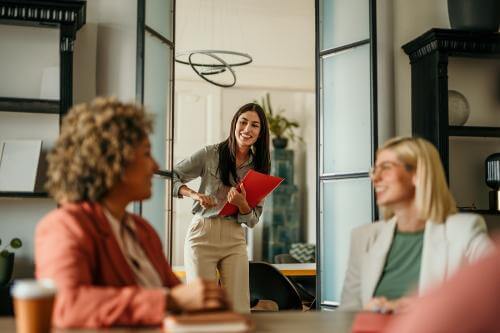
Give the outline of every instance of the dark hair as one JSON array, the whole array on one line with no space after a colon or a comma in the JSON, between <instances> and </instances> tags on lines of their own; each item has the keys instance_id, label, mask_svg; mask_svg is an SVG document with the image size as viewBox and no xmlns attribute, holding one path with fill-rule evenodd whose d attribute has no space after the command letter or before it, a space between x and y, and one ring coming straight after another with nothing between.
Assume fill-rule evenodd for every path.
<instances>
[{"instance_id":1,"label":"dark hair","mask_svg":"<svg viewBox=\"0 0 500 333\"><path fill-rule=\"evenodd\" d=\"M235 114L232 119L229 137L224 141L220 143L218 148L219 156L218 170L219 176L225 186L231 186L230 179L231 174L235 180L237 179L236 168L236 154L237 144L235 134L235 130L238 119L240 115L246 112L252 111L257 113L260 121L260 131L258 139L253 146L254 150L253 165L254 170L262 173L269 174L270 170L269 133L269 129L267 119L264 111L260 105L253 103L249 103L242 106Z\"/></svg>"}]
</instances>

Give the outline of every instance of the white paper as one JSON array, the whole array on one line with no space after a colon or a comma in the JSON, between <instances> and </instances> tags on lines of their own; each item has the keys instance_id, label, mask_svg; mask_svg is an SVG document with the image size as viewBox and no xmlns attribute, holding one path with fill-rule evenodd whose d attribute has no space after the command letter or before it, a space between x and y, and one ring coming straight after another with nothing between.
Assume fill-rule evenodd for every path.
<instances>
[{"instance_id":1,"label":"white paper","mask_svg":"<svg viewBox=\"0 0 500 333\"><path fill-rule=\"evenodd\" d=\"M57 100L59 99L59 66L51 67L44 68L42 74L42 78L40 92L40 99Z\"/></svg>"},{"instance_id":2,"label":"white paper","mask_svg":"<svg viewBox=\"0 0 500 333\"><path fill-rule=\"evenodd\" d=\"M42 140L6 140L0 142L0 146L2 146L0 158L0 191L10 191L33 192L35 187L38 164L42 145Z\"/></svg>"}]
</instances>

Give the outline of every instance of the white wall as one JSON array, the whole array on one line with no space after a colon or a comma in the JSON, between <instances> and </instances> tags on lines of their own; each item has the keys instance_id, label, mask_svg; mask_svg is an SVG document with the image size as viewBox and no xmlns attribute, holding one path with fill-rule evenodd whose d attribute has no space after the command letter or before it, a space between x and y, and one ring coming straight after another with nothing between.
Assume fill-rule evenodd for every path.
<instances>
[{"instance_id":1,"label":"white wall","mask_svg":"<svg viewBox=\"0 0 500 333\"><path fill-rule=\"evenodd\" d=\"M108 96L115 96L124 101L135 101L136 77L136 57L137 27L137 0L93 0L87 2L88 12L87 22L97 24L97 32L96 91L97 95Z\"/></svg>"},{"instance_id":2,"label":"white wall","mask_svg":"<svg viewBox=\"0 0 500 333\"><path fill-rule=\"evenodd\" d=\"M254 61L249 65L235 68L238 78L237 87L251 87L255 88L270 87L281 89L314 90L314 33L314 0L211 0L184 0L176 2L176 44L177 52L204 49L216 49L231 50L250 54ZM182 80L197 80L196 75L188 65L176 66L176 78Z\"/></svg>"},{"instance_id":3,"label":"white wall","mask_svg":"<svg viewBox=\"0 0 500 333\"><path fill-rule=\"evenodd\" d=\"M394 90L395 86L394 81L394 56L393 52L394 36L393 25L394 27L393 8L393 3L390 1L378 1L376 10L377 14L376 23L377 21L377 93L378 101L377 105L378 121L378 140L379 144L383 142L394 135L395 131L395 107L394 98L395 94Z\"/></svg>"},{"instance_id":4,"label":"white wall","mask_svg":"<svg viewBox=\"0 0 500 333\"><path fill-rule=\"evenodd\" d=\"M93 0L87 2L87 24L77 34L74 57L74 102L88 101L96 95L114 95L125 100L135 100L136 34L136 18L137 2L133 0ZM0 25L0 74L0 97L12 97L39 98L43 67L59 66L59 38L58 29L36 28ZM12 199L0 198L0 236L5 243L15 236L23 239L24 247L17 251L14 272L15 277L33 276L33 234L36 224L40 218L56 206L52 199ZM50 149L58 134L58 117L51 115L8 113L0 113L0 139L20 139L39 138L43 139L43 151Z\"/></svg>"}]
</instances>

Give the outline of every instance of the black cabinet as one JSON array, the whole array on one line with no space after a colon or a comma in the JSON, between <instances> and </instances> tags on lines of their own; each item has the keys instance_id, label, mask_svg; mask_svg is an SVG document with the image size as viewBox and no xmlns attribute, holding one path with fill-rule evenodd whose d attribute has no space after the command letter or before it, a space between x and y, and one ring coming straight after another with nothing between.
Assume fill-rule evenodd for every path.
<instances>
[{"instance_id":1,"label":"black cabinet","mask_svg":"<svg viewBox=\"0 0 500 333\"><path fill-rule=\"evenodd\" d=\"M445 29L432 29L402 47L410 59L411 67L411 97L412 133L425 138L434 143L438 149L446 171L448 174L449 136L492 137L500 137L500 128L490 127L448 126L448 57L493 58L500 59L500 33L484 33L461 31Z\"/></svg>"},{"instance_id":2,"label":"black cabinet","mask_svg":"<svg viewBox=\"0 0 500 333\"><path fill-rule=\"evenodd\" d=\"M59 48L60 66L59 75L60 85L59 100L47 100L24 98L12 98L8 96L0 96L0 112L17 112L51 114L59 114L59 122L73 103L72 89L73 75L73 49L77 31L85 24L86 16L86 1L82 0L36 1L12 0L2 0L0 4L0 24L18 25L59 29ZM0 197L46 197L47 193L39 192L0 192Z\"/></svg>"},{"instance_id":3,"label":"black cabinet","mask_svg":"<svg viewBox=\"0 0 500 333\"><path fill-rule=\"evenodd\" d=\"M488 33L461 31L445 29L432 29L401 47L409 57L411 66L411 97L412 131L413 135L424 137L436 145L439 152L448 178L450 174L449 155L450 137L467 137L500 138L500 127L478 126L449 126L448 117L448 63L450 57L455 57L485 59L500 59L500 33ZM474 210L482 214L493 214L496 212L485 210ZM484 179L474 179L475 182L484 182Z\"/></svg>"}]
</instances>

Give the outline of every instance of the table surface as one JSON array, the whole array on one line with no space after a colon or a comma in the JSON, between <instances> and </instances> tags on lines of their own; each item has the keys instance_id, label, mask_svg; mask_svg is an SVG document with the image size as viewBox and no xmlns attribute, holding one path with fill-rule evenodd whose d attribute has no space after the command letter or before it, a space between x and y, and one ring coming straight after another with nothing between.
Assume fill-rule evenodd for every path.
<instances>
[{"instance_id":1,"label":"table surface","mask_svg":"<svg viewBox=\"0 0 500 333\"><path fill-rule=\"evenodd\" d=\"M311 311L307 312L289 311L281 311L283 312L265 313L254 313L250 315L255 326L254 333L268 333L272 332L281 333L302 333L306 332L327 333L349 333L355 316L355 312L335 311ZM153 329L149 328L116 328L112 329L95 330L91 329L79 329L67 330L53 329L51 333L97 333L101 332L124 333L132 332L135 333L163 333L160 328ZM0 332L5 333L15 333L15 322L13 317L0 317Z\"/></svg>"},{"instance_id":2,"label":"table surface","mask_svg":"<svg viewBox=\"0 0 500 333\"><path fill-rule=\"evenodd\" d=\"M316 276L316 263L291 263L289 264L271 264L280 270L284 275L289 276ZM184 279L185 275L184 266L173 266L172 268L175 273L179 278Z\"/></svg>"}]
</instances>

